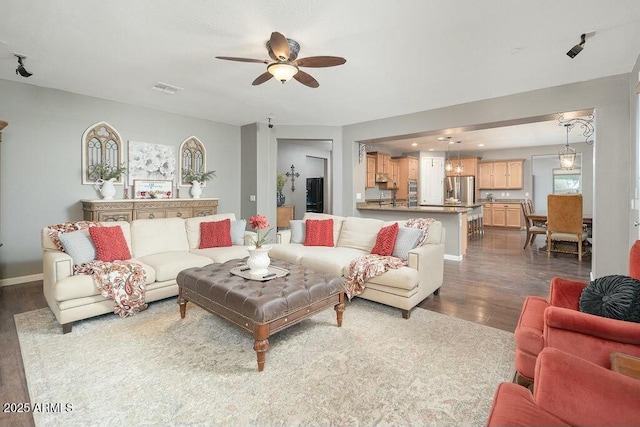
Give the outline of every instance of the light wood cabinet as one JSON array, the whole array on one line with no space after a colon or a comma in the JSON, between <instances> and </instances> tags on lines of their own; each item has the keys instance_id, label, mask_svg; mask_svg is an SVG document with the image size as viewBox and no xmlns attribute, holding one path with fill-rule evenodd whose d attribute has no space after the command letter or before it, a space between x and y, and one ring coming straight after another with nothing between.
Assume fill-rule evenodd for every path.
<instances>
[{"instance_id":1,"label":"light wood cabinet","mask_svg":"<svg viewBox=\"0 0 640 427\"><path fill-rule=\"evenodd\" d=\"M467 176L474 176L474 177L478 176L478 160L477 156L472 158L460 158L460 163L463 169L462 173L458 174L454 171L450 171L446 172L446 176L460 176L458 175ZM454 168L458 163L458 159L449 159L453 162Z\"/></svg>"},{"instance_id":2,"label":"light wood cabinet","mask_svg":"<svg viewBox=\"0 0 640 427\"><path fill-rule=\"evenodd\" d=\"M217 213L218 199L130 199L128 200L82 200L83 219L89 221L130 221L137 219L180 218L186 218L213 215Z\"/></svg>"},{"instance_id":3,"label":"light wood cabinet","mask_svg":"<svg viewBox=\"0 0 640 427\"><path fill-rule=\"evenodd\" d=\"M277 229L284 228L290 228L290 221L295 219L295 205L284 205L277 208Z\"/></svg>"},{"instance_id":4,"label":"light wood cabinet","mask_svg":"<svg viewBox=\"0 0 640 427\"><path fill-rule=\"evenodd\" d=\"M391 171L391 167L390 163L391 161L391 157L389 154L381 152L372 152L371 154L375 156L376 164L375 170L377 174L378 173L386 174L390 175Z\"/></svg>"},{"instance_id":5,"label":"light wood cabinet","mask_svg":"<svg viewBox=\"0 0 640 427\"><path fill-rule=\"evenodd\" d=\"M478 185L479 189L519 189L523 188L523 159L510 160L487 162L480 162L478 168Z\"/></svg>"},{"instance_id":6,"label":"light wood cabinet","mask_svg":"<svg viewBox=\"0 0 640 427\"><path fill-rule=\"evenodd\" d=\"M417 181L419 165L419 161L418 158L407 156L392 157L392 161L398 168L398 178L396 182L397 183L396 198L400 200L406 200L408 197L408 183L411 179Z\"/></svg>"},{"instance_id":7,"label":"light wood cabinet","mask_svg":"<svg viewBox=\"0 0 640 427\"><path fill-rule=\"evenodd\" d=\"M519 203L488 203L483 206L483 224L486 226L491 226L513 228L522 228L522 217L521 208Z\"/></svg>"},{"instance_id":8,"label":"light wood cabinet","mask_svg":"<svg viewBox=\"0 0 640 427\"><path fill-rule=\"evenodd\" d=\"M376 156L369 154L366 155L367 159L366 182L366 188L371 188L375 187L376 164Z\"/></svg>"}]
</instances>

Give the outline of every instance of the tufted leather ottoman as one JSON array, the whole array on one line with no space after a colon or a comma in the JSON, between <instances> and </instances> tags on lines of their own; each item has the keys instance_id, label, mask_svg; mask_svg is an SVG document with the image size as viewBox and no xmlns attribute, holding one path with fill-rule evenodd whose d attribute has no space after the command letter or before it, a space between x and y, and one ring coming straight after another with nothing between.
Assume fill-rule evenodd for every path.
<instances>
[{"instance_id":1,"label":"tufted leather ottoman","mask_svg":"<svg viewBox=\"0 0 640 427\"><path fill-rule=\"evenodd\" d=\"M253 334L255 339L254 348L257 354L259 372L264 369L266 351L269 345L268 338L272 334L297 323L325 309L333 306L337 313L337 324L341 327L344 308L344 287L342 278L313 271L300 266L273 259L271 265L287 269L291 272L283 277L264 282L249 280L229 273L240 260L231 260L223 264L216 263L201 267L190 268L180 272L176 279L179 289L178 301L182 319L186 314L186 304L189 300L204 309L223 318Z\"/></svg>"}]
</instances>

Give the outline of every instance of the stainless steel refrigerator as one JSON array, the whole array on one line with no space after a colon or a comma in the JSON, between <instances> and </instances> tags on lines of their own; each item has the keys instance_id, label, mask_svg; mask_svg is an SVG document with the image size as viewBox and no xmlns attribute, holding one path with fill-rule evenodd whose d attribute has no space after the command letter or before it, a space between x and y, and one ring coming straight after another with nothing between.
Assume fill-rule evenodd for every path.
<instances>
[{"instance_id":1,"label":"stainless steel refrigerator","mask_svg":"<svg viewBox=\"0 0 640 427\"><path fill-rule=\"evenodd\" d=\"M457 176L455 177L445 177L445 199L457 199L463 205L475 203L475 176Z\"/></svg>"}]
</instances>

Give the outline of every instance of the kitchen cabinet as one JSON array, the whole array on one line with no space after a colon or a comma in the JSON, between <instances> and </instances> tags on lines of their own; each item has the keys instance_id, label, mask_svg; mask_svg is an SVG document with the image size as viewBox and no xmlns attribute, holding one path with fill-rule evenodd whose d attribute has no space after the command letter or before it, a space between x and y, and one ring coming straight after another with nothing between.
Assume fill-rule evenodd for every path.
<instances>
[{"instance_id":1,"label":"kitchen cabinet","mask_svg":"<svg viewBox=\"0 0 640 427\"><path fill-rule=\"evenodd\" d=\"M371 154L367 154L366 159L367 159L366 180L366 188L371 188L375 187L376 164L376 157Z\"/></svg>"},{"instance_id":2,"label":"kitchen cabinet","mask_svg":"<svg viewBox=\"0 0 640 427\"><path fill-rule=\"evenodd\" d=\"M480 162L478 168L478 185L479 189L519 189L523 188L523 159L486 162Z\"/></svg>"},{"instance_id":3,"label":"kitchen cabinet","mask_svg":"<svg viewBox=\"0 0 640 427\"><path fill-rule=\"evenodd\" d=\"M472 158L460 158L459 160L463 170L461 174L458 174L454 171L446 172L446 176L472 176L476 177L478 174L478 160L477 156ZM451 159L452 163L453 163L454 167L458 164L458 159Z\"/></svg>"},{"instance_id":4,"label":"kitchen cabinet","mask_svg":"<svg viewBox=\"0 0 640 427\"><path fill-rule=\"evenodd\" d=\"M408 183L410 180L417 181L418 177L418 169L419 161L417 158L408 156L399 156L391 158L391 162L397 169L397 175L398 179L394 181L397 183L396 198L400 200L406 200L408 196Z\"/></svg>"},{"instance_id":5,"label":"kitchen cabinet","mask_svg":"<svg viewBox=\"0 0 640 427\"><path fill-rule=\"evenodd\" d=\"M385 153L381 152L371 152L370 154L375 157L375 165L376 163L375 169L376 173L391 175L391 158L390 154Z\"/></svg>"},{"instance_id":6,"label":"kitchen cabinet","mask_svg":"<svg viewBox=\"0 0 640 427\"><path fill-rule=\"evenodd\" d=\"M492 226L522 229L522 215L520 203L496 203L488 203L483 206L483 222L485 226Z\"/></svg>"}]
</instances>

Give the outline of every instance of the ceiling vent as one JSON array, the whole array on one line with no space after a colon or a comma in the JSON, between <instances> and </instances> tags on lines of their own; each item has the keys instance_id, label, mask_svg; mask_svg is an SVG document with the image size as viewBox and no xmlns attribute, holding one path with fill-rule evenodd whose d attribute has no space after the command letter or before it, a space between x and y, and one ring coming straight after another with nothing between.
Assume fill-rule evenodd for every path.
<instances>
[{"instance_id":1,"label":"ceiling vent","mask_svg":"<svg viewBox=\"0 0 640 427\"><path fill-rule=\"evenodd\" d=\"M160 82L157 82L151 89L155 91L170 95L173 95L180 91L184 89L182 88L164 83Z\"/></svg>"}]
</instances>

